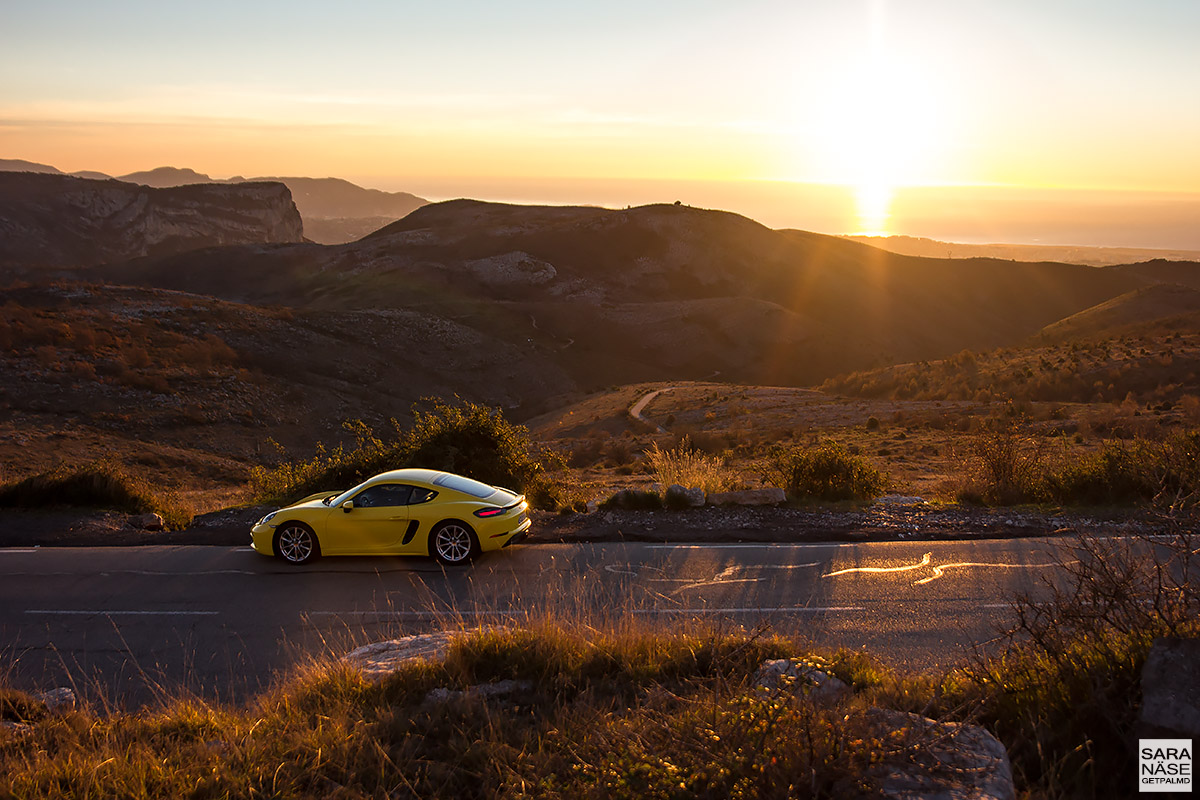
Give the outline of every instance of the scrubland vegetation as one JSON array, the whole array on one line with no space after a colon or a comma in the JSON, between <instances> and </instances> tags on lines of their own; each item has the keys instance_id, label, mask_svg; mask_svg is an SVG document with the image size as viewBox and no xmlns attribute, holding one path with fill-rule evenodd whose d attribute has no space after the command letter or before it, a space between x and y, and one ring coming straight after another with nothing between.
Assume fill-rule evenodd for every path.
<instances>
[{"instance_id":1,"label":"scrubland vegetation","mask_svg":"<svg viewBox=\"0 0 1200 800\"><path fill-rule=\"evenodd\" d=\"M23 726L0 731L0 797L511 797L745 797L845 797L872 790L882 759L918 759L924 743L869 726L860 712L878 706L985 725L1010 752L1018 789L1035 798L1103 798L1133 794L1135 753L1140 671L1154 636L1200 634L1194 539L1167 541L1081 539L1062 553L1068 580L1043 599L1015 598L1014 624L994 651L980 653L966 667L943 674L899 674L862 653L815 654L802 642L761 629L750 632L684 623L667 629L553 613L512 628L473 628L449 616L442 624L463 631L443 661L414 660L377 683L335 660L318 660L293 671L260 697L238 705L167 693L149 710L127 711L86 703L66 713L49 713L38 699L14 690L0 691L0 717ZM802 688L776 693L757 692L749 678L765 659L794 657L843 679L854 691L846 700L819 699ZM433 700L433 688L463 689L504 680L528 681L500 698L477 693Z\"/></svg>"}]
</instances>

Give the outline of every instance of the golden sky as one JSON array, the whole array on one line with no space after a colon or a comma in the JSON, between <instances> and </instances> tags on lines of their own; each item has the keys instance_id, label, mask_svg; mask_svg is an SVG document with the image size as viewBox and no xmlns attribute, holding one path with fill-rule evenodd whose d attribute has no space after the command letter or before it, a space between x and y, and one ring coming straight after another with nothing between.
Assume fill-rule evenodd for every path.
<instances>
[{"instance_id":1,"label":"golden sky","mask_svg":"<svg viewBox=\"0 0 1200 800\"><path fill-rule=\"evenodd\" d=\"M845 229L887 230L906 186L990 186L1200 194L1200 4L1192 0L898 0L691 2L345 2L11 2L0 0L0 156L116 175L163 165L189 167L216 177L263 175L341 176L368 186L450 196L450 187L486 187L517 200L528 187L622 181L643 187L671 182L759 186L761 205L771 184L835 186L852 195L857 216ZM806 227L799 204L792 220L783 199L768 224Z\"/></svg>"}]
</instances>

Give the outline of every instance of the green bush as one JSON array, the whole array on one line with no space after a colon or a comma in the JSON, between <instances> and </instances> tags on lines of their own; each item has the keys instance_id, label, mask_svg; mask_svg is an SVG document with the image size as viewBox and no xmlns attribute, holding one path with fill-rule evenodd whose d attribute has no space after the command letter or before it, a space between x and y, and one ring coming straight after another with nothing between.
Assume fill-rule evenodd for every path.
<instances>
[{"instance_id":1,"label":"green bush","mask_svg":"<svg viewBox=\"0 0 1200 800\"><path fill-rule=\"evenodd\" d=\"M463 474L489 484L523 489L546 470L542 462L552 457L549 453L533 446L526 427L510 424L498 410L467 402L452 405L435 398L429 411L414 409L415 423L402 442L402 460L406 465L437 469Z\"/></svg>"},{"instance_id":2,"label":"green bush","mask_svg":"<svg viewBox=\"0 0 1200 800\"><path fill-rule=\"evenodd\" d=\"M1152 500L1160 489L1161 454L1147 442L1139 440L1129 443L1108 441L1100 451L1064 465L1061 469L1051 472L1046 479L1048 493L1055 501L1070 505L1112 505L1133 504Z\"/></svg>"},{"instance_id":3,"label":"green bush","mask_svg":"<svg viewBox=\"0 0 1200 800\"><path fill-rule=\"evenodd\" d=\"M764 476L766 480L780 486L793 497L826 501L857 500L870 500L886 491L888 484L887 476L862 457L852 454L840 444L828 443L813 448L795 447L788 449L778 449L769 456Z\"/></svg>"},{"instance_id":4,"label":"green bush","mask_svg":"<svg viewBox=\"0 0 1200 800\"><path fill-rule=\"evenodd\" d=\"M561 457L532 443L526 428L508 422L499 411L462 400L452 405L440 399L426 399L429 409L414 407L414 424L407 430L394 420L389 438L380 438L364 421L356 420L343 423L355 440L351 449L341 446L331 451L318 444L316 453L310 460L284 461L274 468L254 467L250 476L254 494L261 500L286 501L322 491L346 489L380 472L407 467L418 467L458 473L486 483L526 491L554 507L554 485L546 472L561 467Z\"/></svg>"},{"instance_id":5,"label":"green bush","mask_svg":"<svg viewBox=\"0 0 1200 800\"><path fill-rule=\"evenodd\" d=\"M129 474L116 464L108 461L99 461L80 467L74 468L63 466L49 472L26 478L0 487L0 507L38 508L55 507L89 508L118 511L131 514L158 513L168 529L186 528L192 518L172 493L151 486L144 481Z\"/></svg>"},{"instance_id":6,"label":"green bush","mask_svg":"<svg viewBox=\"0 0 1200 800\"><path fill-rule=\"evenodd\" d=\"M976 435L970 445L971 459L966 466L966 482L957 495L960 501L986 505L1010 505L1022 503L1038 502L1046 498L1043 452L1038 440L1022 435L1012 424L1001 424L995 428Z\"/></svg>"}]
</instances>

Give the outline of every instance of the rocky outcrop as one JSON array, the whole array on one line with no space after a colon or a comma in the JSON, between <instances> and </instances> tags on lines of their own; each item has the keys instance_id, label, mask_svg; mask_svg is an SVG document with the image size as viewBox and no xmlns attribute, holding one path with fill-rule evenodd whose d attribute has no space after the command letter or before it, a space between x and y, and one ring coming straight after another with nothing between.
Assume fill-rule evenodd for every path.
<instances>
[{"instance_id":1,"label":"rocky outcrop","mask_svg":"<svg viewBox=\"0 0 1200 800\"><path fill-rule=\"evenodd\" d=\"M112 180L92 180L60 175L25 173L0 173L0 266L65 267L110 263L150 255L168 255L216 245L303 242L302 221L287 187L279 183L201 184L159 189Z\"/></svg>"}]
</instances>

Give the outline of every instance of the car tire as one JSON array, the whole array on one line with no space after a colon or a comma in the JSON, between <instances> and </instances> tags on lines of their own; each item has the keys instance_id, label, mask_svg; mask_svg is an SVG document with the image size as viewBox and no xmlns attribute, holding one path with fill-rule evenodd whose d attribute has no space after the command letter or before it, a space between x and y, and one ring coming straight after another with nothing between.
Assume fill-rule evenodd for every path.
<instances>
[{"instance_id":1,"label":"car tire","mask_svg":"<svg viewBox=\"0 0 1200 800\"><path fill-rule=\"evenodd\" d=\"M472 560L479 553L479 544L475 533L469 525L457 520L448 520L437 525L430 534L429 547L431 555L445 566L454 566L464 564Z\"/></svg>"},{"instance_id":2,"label":"car tire","mask_svg":"<svg viewBox=\"0 0 1200 800\"><path fill-rule=\"evenodd\" d=\"M288 522L279 526L276 531L273 543L274 551L278 557L289 564L302 565L310 562L320 556L320 549L318 540L313 530L307 525L297 522Z\"/></svg>"}]
</instances>

